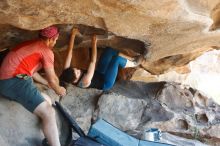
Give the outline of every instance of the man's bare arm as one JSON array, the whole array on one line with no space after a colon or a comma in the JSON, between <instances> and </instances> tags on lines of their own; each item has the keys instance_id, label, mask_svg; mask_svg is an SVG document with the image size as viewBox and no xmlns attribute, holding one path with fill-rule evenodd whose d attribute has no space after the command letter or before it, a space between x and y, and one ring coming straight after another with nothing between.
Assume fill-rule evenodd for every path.
<instances>
[{"instance_id":1,"label":"man's bare arm","mask_svg":"<svg viewBox=\"0 0 220 146\"><path fill-rule=\"evenodd\" d=\"M46 68L45 70L47 78L48 83L51 88L55 91L55 93L61 96L65 96L66 94L66 89L60 86L59 85L59 80L55 73L54 68Z\"/></svg>"},{"instance_id":2,"label":"man's bare arm","mask_svg":"<svg viewBox=\"0 0 220 146\"><path fill-rule=\"evenodd\" d=\"M33 74L33 79L37 82L42 84L48 86L48 81L44 78L37 72Z\"/></svg>"}]
</instances>

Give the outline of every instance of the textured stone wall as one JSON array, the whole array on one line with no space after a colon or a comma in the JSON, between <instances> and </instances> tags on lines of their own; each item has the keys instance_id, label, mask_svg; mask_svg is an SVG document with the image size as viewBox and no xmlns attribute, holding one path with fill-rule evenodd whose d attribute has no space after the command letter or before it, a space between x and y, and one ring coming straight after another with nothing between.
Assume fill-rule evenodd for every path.
<instances>
[{"instance_id":1,"label":"textured stone wall","mask_svg":"<svg viewBox=\"0 0 220 146\"><path fill-rule=\"evenodd\" d=\"M126 82L118 82L110 92L104 92L94 89L81 89L71 85L67 87L68 94L63 98L62 103L76 120L85 132L87 133L91 124L98 118L103 118L118 128L137 138L142 138L143 130L149 128L158 128L164 132L168 132L186 139L175 139L169 136L173 145L193 146L192 141L195 143L201 142L210 145L220 145L220 136L219 131L220 127L219 120L219 112L220 106L211 100L202 95L196 90L187 88L174 83L167 83L163 82L157 83ZM40 132L39 120L33 115L24 109L22 106L15 102L5 99L0 96L0 128L0 145L8 146L17 145L21 146L26 145L39 146L43 137L41 130ZM67 124L57 112L57 119L62 145L64 145L67 139L68 131ZM51 89L42 91L53 97L52 98L57 100L59 98Z\"/></svg>"},{"instance_id":2,"label":"textured stone wall","mask_svg":"<svg viewBox=\"0 0 220 146\"><path fill-rule=\"evenodd\" d=\"M6 48L11 48L17 44L25 40L37 37L37 30L55 24L61 29L61 36L55 49L56 61L55 66L59 75L65 55L65 49L68 42L69 33L72 26L78 27L85 37L78 39L76 45L77 50L72 63L73 66L84 68L87 66L89 58L87 48L91 45L88 36L94 32L106 36L98 41L99 46L103 47L108 46L114 47L132 56L141 54L145 54L146 60L136 72L129 70L123 75L129 77L134 73L132 79L144 81L158 81L159 75L173 70L181 74L191 72L187 65L190 61L194 60L205 52L215 49L219 49L220 43L220 4L219 0L156 0L152 1L144 0L74 0L0 0L0 50ZM177 135L192 138L197 138L203 142L214 145L219 145L219 106L211 100L201 95L192 89L188 90L178 85L166 84L158 96L145 94L150 91L144 85L136 84L138 85L124 83L120 86L115 87L115 93L108 94L104 94L97 103L100 108L96 107L93 103L98 101L97 97L100 92L96 90L94 99L87 98L94 94L80 89L74 90L74 95L69 96L70 104L66 107L79 110L75 113L78 121L82 124L84 129L88 130L91 119L95 119L98 116L105 117L109 114L111 116L108 120L124 130L130 131L139 136L141 130L148 127L159 127L164 131L171 132ZM0 143L4 145L17 143L24 144L37 142L38 145L42 137L36 119L29 114L20 106L19 107L13 102L5 104L0 104L1 111L10 111L10 115L0 113L1 118L7 122L0 122L3 128L0 138ZM29 117L27 122L31 128L35 126L35 131L29 131L25 128L26 124L22 116L18 122L23 124L20 129L16 129L17 125L14 119L7 123L8 119L13 118L13 112L20 112ZM124 120L118 119L121 115L125 115L124 119L132 117L134 122L127 120L124 125ZM7 140L13 133L18 138ZM113 115L109 110L117 111L117 115ZM10 126L18 131L14 133L10 130ZM84 108L85 103L90 105L89 109ZM115 108L114 103L122 103ZM127 108L124 113L119 108ZM129 95L128 89L135 92ZM1 98L2 103L9 102ZM82 102L77 98L82 96ZM82 57L87 59L82 61ZM108 108L105 103L109 103ZM142 111L135 115L137 111ZM84 124L82 121L88 121ZM128 116L125 114L132 113ZM26 134L22 133L26 130ZM30 138L25 135L30 135Z\"/></svg>"},{"instance_id":3,"label":"textured stone wall","mask_svg":"<svg viewBox=\"0 0 220 146\"><path fill-rule=\"evenodd\" d=\"M31 0L27 1L3 0L0 3L0 14L1 24L9 24L23 29L34 30L40 29L52 24L82 24L104 29L115 34L115 35L139 40L145 43L151 43L152 45L147 56L147 60L154 61L168 56L172 56L178 54L182 54L189 53L196 49L203 47L218 46L219 44L219 32L215 31L209 32L208 30L212 24L211 30L215 30L218 26L219 17L218 0L201 0L197 1L189 0L157 0L153 1L141 0L136 1L120 0L114 0L110 1L106 0L88 0L82 1L78 0L74 1L70 0L63 0L62 2L57 0L41 0L37 1Z\"/></svg>"},{"instance_id":4,"label":"textured stone wall","mask_svg":"<svg viewBox=\"0 0 220 146\"><path fill-rule=\"evenodd\" d=\"M163 74L171 71L175 71L182 74L189 73L190 71L187 64L206 52L214 49L219 49L220 37L220 33L218 29L220 25L220 8L219 0L157 0L153 1L141 0L136 1L122 0L86 0L82 2L78 0L74 1L70 0L63 0L62 2L57 0L37 0L39 1L29 0L18 1L12 0L0 0L0 49L11 48L17 44L25 40L37 37L37 30L56 23L61 30L61 34L55 49L56 62L55 66L58 74L60 74L65 56L65 49L68 42L70 29L74 26L79 28L84 37L78 39L75 47L78 48L75 53L72 66L85 69L89 61L88 49L90 46L89 36L93 33L101 34L105 37L98 41L98 47L110 46L120 50L132 56L140 54L145 54L146 60L138 70L132 69L120 72L121 78L126 79L131 78L132 80L151 81L157 81L155 76Z\"/></svg>"}]
</instances>

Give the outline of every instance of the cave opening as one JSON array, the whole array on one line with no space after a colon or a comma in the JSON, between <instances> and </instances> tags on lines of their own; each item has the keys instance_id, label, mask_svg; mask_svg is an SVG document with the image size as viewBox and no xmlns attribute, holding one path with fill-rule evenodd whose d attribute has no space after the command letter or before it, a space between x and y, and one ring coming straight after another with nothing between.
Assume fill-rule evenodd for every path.
<instances>
[{"instance_id":1,"label":"cave opening","mask_svg":"<svg viewBox=\"0 0 220 146\"><path fill-rule=\"evenodd\" d=\"M72 60L72 66L77 68L84 69L88 66L90 58L89 53L89 49L87 49L91 47L91 36L96 33L98 40L98 58L103 50L102 48L108 47L108 46L118 50L123 53L129 56L133 57L137 56L141 54L147 54L148 50L148 46L143 42L139 40L129 38L117 35L113 33L103 29L85 25L79 24L60 24L56 25L59 30L60 34L56 44L54 48L55 60L55 69L57 74L60 75L66 53L65 53L68 45L71 31L72 27L77 27L82 35L76 36L74 47L74 52L75 54ZM14 26L3 24L5 25L0 25L0 45L1 43L0 51L7 49L11 49L20 43L29 40L38 38L38 30L33 31L21 29ZM125 69L119 72L118 79L130 79L132 75L130 74L134 73L135 69L129 68L131 69ZM2 61L4 55L0 56Z\"/></svg>"}]
</instances>

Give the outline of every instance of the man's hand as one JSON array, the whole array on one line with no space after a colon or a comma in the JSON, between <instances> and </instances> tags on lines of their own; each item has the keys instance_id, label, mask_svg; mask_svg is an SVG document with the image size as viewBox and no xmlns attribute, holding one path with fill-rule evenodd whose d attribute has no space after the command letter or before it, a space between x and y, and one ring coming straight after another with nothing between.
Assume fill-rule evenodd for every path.
<instances>
[{"instance_id":1,"label":"man's hand","mask_svg":"<svg viewBox=\"0 0 220 146\"><path fill-rule=\"evenodd\" d=\"M45 72L47 77L48 82L50 86L55 92L57 94L60 96L65 96L66 94L66 89L60 86L59 85L59 80L55 73L54 68L45 68Z\"/></svg>"},{"instance_id":2,"label":"man's hand","mask_svg":"<svg viewBox=\"0 0 220 146\"><path fill-rule=\"evenodd\" d=\"M62 97L66 95L66 89L64 87L60 87L58 91L55 93Z\"/></svg>"}]
</instances>

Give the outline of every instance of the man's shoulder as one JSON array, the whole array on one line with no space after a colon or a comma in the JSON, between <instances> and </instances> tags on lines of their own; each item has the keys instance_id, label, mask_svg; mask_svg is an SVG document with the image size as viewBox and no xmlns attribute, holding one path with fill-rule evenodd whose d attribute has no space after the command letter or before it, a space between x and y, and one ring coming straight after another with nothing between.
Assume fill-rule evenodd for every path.
<instances>
[{"instance_id":1,"label":"man's shoulder","mask_svg":"<svg viewBox=\"0 0 220 146\"><path fill-rule=\"evenodd\" d=\"M47 49L48 48L46 44L41 40L39 39L35 39L37 40L32 40L32 45L34 45L38 47L43 49L46 48Z\"/></svg>"},{"instance_id":2,"label":"man's shoulder","mask_svg":"<svg viewBox=\"0 0 220 146\"><path fill-rule=\"evenodd\" d=\"M41 44L40 40L36 39L32 40L28 40L21 43L15 46L12 50L13 51L17 51L22 49L23 48L32 48L34 46L42 46L42 42Z\"/></svg>"},{"instance_id":3,"label":"man's shoulder","mask_svg":"<svg viewBox=\"0 0 220 146\"><path fill-rule=\"evenodd\" d=\"M42 52L43 53L52 53L52 49L47 46L42 40L38 39L37 40L33 40L31 43L37 50L38 51Z\"/></svg>"},{"instance_id":4,"label":"man's shoulder","mask_svg":"<svg viewBox=\"0 0 220 146\"><path fill-rule=\"evenodd\" d=\"M33 39L35 40L29 40L22 43L23 44L27 46L35 46L43 49L46 48L46 49L49 48L42 40L38 39Z\"/></svg>"}]
</instances>

